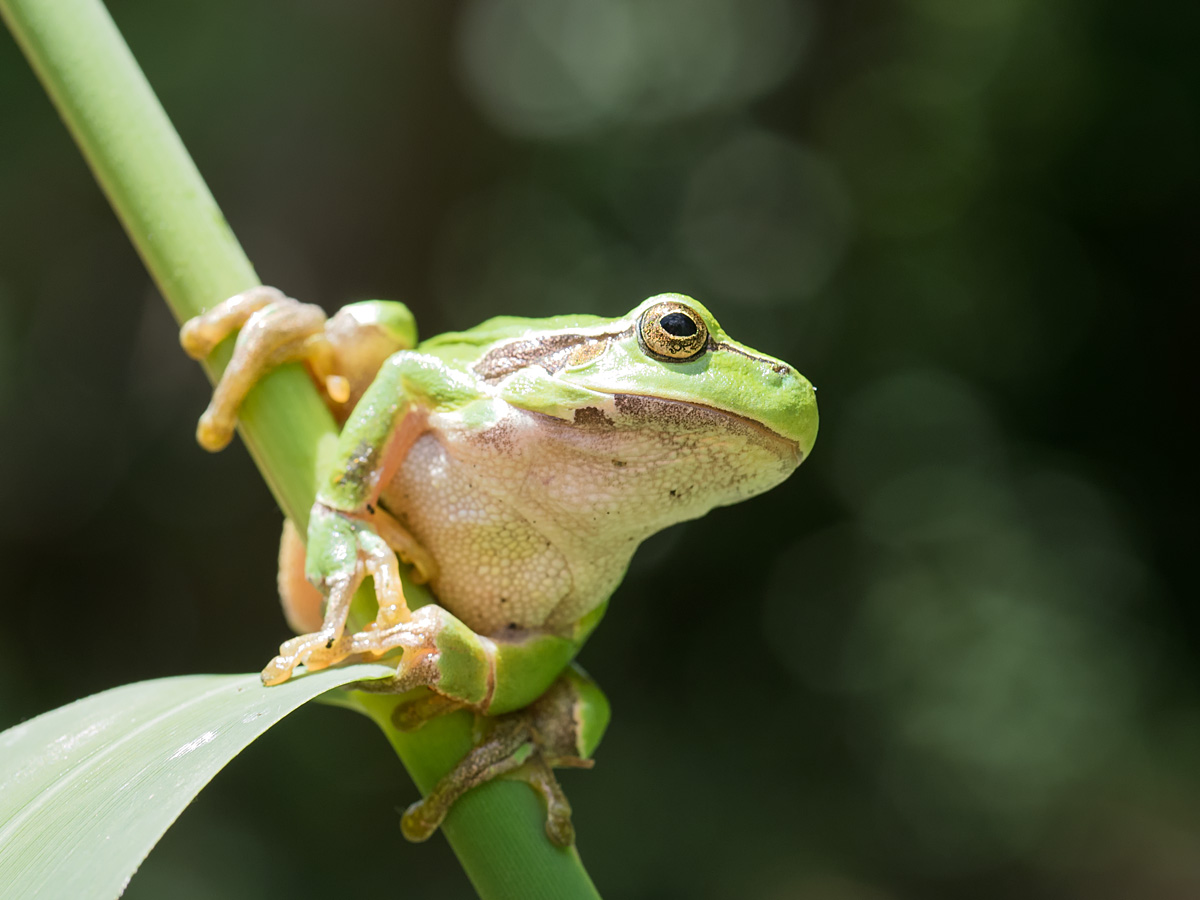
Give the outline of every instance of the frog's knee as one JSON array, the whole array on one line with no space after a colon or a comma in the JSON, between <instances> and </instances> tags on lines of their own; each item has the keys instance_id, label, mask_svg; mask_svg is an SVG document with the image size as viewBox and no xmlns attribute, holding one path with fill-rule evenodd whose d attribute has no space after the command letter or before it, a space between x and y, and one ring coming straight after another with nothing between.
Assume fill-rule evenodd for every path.
<instances>
[{"instance_id":1,"label":"frog's knee","mask_svg":"<svg viewBox=\"0 0 1200 900\"><path fill-rule=\"evenodd\" d=\"M495 643L479 635L447 611L434 605L419 608L414 614L413 625L421 630L437 653L437 676L432 685L440 694L474 708L486 709L494 692L495 678Z\"/></svg>"}]
</instances>

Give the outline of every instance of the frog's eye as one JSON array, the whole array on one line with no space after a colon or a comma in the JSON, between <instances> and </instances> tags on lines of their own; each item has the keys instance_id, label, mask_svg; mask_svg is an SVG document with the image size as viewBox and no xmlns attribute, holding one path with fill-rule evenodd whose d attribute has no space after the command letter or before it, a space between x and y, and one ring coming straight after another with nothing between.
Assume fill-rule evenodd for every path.
<instances>
[{"instance_id":1,"label":"frog's eye","mask_svg":"<svg viewBox=\"0 0 1200 900\"><path fill-rule=\"evenodd\" d=\"M648 308L642 315L638 324L639 342L644 351L654 358L671 362L691 361L703 354L708 342L707 327L699 314L685 304L677 301L664 301Z\"/></svg>"}]
</instances>

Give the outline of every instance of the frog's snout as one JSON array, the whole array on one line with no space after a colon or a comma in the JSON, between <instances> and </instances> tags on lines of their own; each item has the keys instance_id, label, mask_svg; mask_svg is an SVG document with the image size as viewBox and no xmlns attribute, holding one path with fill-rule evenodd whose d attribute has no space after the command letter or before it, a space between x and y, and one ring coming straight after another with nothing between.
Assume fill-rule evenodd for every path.
<instances>
[{"instance_id":1,"label":"frog's snout","mask_svg":"<svg viewBox=\"0 0 1200 900\"><path fill-rule=\"evenodd\" d=\"M759 416L764 425L790 441L795 442L801 461L807 458L817 438L817 390L810 381L786 363L778 363L765 374L760 390L761 411Z\"/></svg>"}]
</instances>

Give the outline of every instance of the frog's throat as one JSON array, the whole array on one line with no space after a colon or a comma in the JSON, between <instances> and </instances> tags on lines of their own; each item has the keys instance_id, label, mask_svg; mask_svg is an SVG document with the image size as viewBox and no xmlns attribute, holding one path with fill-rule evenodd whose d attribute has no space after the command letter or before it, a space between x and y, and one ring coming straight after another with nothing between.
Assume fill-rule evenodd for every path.
<instances>
[{"instance_id":1,"label":"frog's throat","mask_svg":"<svg viewBox=\"0 0 1200 900\"><path fill-rule=\"evenodd\" d=\"M798 440L788 437L755 420L721 408L692 401L687 401L650 394L638 394L629 392L613 393L614 400L618 405L631 402L650 402L661 408L691 408L714 414L736 423L750 432L766 437L767 443L777 448L781 458L794 457L796 466L803 462L805 455L803 448Z\"/></svg>"}]
</instances>

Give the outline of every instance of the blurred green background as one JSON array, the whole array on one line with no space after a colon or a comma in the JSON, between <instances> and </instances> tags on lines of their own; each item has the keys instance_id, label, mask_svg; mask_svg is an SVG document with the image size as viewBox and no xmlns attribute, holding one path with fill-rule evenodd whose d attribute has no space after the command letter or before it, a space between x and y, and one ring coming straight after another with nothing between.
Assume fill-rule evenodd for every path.
<instances>
[{"instance_id":1,"label":"blurred green background","mask_svg":"<svg viewBox=\"0 0 1200 900\"><path fill-rule=\"evenodd\" d=\"M592 773L566 773L584 860L606 898L1188 898L1200 896L1200 618L1195 601L1196 479L1188 424L1196 413L1184 305L1195 298L1199 135L1195 41L1200 7L1176 4L1169 16L1113 0L409 0L167 3L113 0L114 15L264 281L329 307L373 296L406 300L427 336L496 314L622 313L651 293L682 290L703 300L738 339L792 362L820 387L822 434L811 461L776 491L647 542L581 660L612 698L616 715ZM191 438L209 386L177 347L174 324L11 38L0 41L0 728L115 684L180 673L256 671L287 633L275 599L274 560L280 516L242 448L209 457ZM469 898L471 891L441 838L418 848L401 840L396 814L416 793L371 724L337 709L301 710L231 765L180 820L131 883L128 898L320 897L338 891ZM680 567L695 567L695 589L679 589Z\"/></svg>"}]
</instances>

